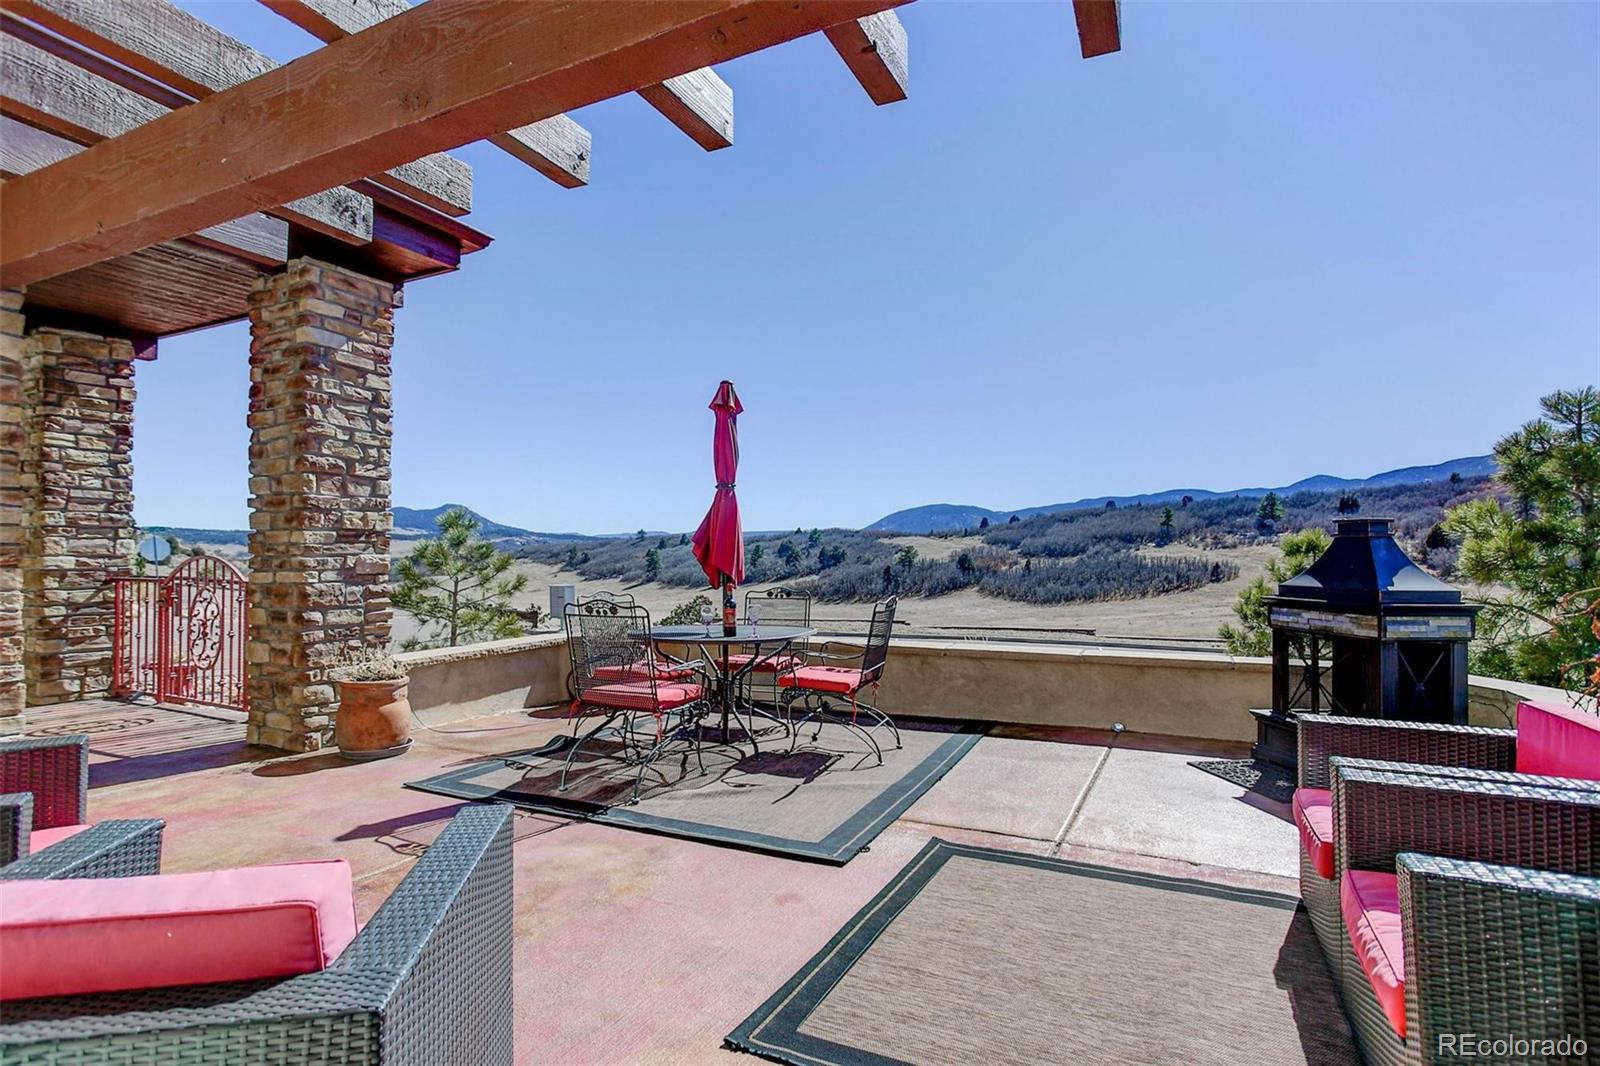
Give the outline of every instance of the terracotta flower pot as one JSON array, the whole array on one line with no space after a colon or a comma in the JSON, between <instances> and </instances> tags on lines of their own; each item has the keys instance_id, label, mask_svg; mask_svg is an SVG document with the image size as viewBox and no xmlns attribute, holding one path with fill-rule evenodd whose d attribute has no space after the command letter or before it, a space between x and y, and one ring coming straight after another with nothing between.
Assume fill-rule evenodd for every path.
<instances>
[{"instance_id":1,"label":"terracotta flower pot","mask_svg":"<svg viewBox=\"0 0 1600 1066\"><path fill-rule=\"evenodd\" d=\"M411 710L408 697L408 680L400 679L376 681L344 681L339 683L340 706L335 725L335 741L342 755L348 758L362 760L378 759L401 754L410 747Z\"/></svg>"}]
</instances>

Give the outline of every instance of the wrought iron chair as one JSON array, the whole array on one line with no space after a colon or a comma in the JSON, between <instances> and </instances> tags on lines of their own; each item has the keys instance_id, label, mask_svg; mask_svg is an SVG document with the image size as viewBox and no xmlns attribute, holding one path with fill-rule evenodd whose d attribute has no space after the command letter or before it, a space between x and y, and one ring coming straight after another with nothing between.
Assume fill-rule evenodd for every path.
<instances>
[{"instance_id":1,"label":"wrought iron chair","mask_svg":"<svg viewBox=\"0 0 1600 1066\"><path fill-rule=\"evenodd\" d=\"M620 744L623 763L639 765L631 800L637 802L647 769L674 743L687 742L704 773L698 738L698 722L708 707L701 662L664 663L657 657L650 636L651 621L646 609L605 599L592 599L566 607L565 620L574 697L568 716L579 721L597 717L600 723L581 736L576 728L563 765L557 791L566 791L570 769L581 747L599 738ZM638 719L648 714L654 722L653 734L639 734Z\"/></svg>"},{"instance_id":2,"label":"wrought iron chair","mask_svg":"<svg viewBox=\"0 0 1600 1066\"><path fill-rule=\"evenodd\" d=\"M780 654L736 654L729 657L730 669L742 677L745 694L753 697L759 687L761 697L774 706L779 705L782 692L777 679L778 675L796 667L806 665L809 655L809 640L800 640L792 643ZM813 599L809 593L783 586L777 586L763 591L748 591L745 597L745 620L750 623L752 605L758 609L760 622L777 626L810 628Z\"/></svg>"},{"instance_id":3,"label":"wrought iron chair","mask_svg":"<svg viewBox=\"0 0 1600 1066\"><path fill-rule=\"evenodd\" d=\"M902 746L898 728L890 717L872 704L860 701L860 690L870 687L874 700L885 667L897 605L897 597L891 597L875 605L865 644L860 652L839 653L829 652L828 647L846 647L830 641L809 655L819 663L799 666L777 675L777 683L784 691L782 697L785 716L790 722L792 747L801 725L809 722L817 724L812 739L818 739L823 721L841 725L863 738L882 764L882 749L870 731L873 726L887 726L891 732L896 750ZM851 705L848 716L834 713L830 697L846 697ZM797 700L804 703L805 713L798 723L794 720L793 705ZM857 662L857 666L832 665L828 663ZM864 715L869 719L864 727L859 720Z\"/></svg>"}]
</instances>

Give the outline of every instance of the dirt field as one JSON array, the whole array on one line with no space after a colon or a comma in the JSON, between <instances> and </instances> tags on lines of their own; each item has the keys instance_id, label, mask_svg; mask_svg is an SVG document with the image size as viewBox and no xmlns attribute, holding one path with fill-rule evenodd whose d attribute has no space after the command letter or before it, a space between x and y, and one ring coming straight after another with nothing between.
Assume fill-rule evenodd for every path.
<instances>
[{"instance_id":1,"label":"dirt field","mask_svg":"<svg viewBox=\"0 0 1600 1066\"><path fill-rule=\"evenodd\" d=\"M898 618L907 624L901 633L962 639L993 639L1007 636L1037 639L1148 639L1180 643L1215 642L1218 625L1232 618L1231 607L1241 587L1261 572L1276 552L1270 545L1208 551L1186 548L1148 554L1193 554L1236 562L1241 570L1239 578L1197 590L1138 600L1048 606L1017 603L966 590L933 599L906 599L901 602ZM618 581L585 581L552 565L524 562L516 570L528 576L528 590L518 597L518 607L535 604L547 609L551 584L575 584L580 597L602 590L631 592L656 618L701 591L648 584L626 588ZM817 604L812 612L821 630L840 632L860 631L871 612L870 604ZM895 544L912 544L924 558L941 558L978 544L978 538L955 539L908 537L891 539ZM415 622L397 611L394 630L397 644L416 633ZM1061 630L1094 630L1092 635Z\"/></svg>"}]
</instances>

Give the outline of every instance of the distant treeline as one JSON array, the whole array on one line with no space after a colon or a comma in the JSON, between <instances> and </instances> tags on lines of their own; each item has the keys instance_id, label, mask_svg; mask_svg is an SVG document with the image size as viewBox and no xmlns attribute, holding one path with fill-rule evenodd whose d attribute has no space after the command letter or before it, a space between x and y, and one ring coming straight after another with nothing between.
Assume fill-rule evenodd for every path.
<instances>
[{"instance_id":1,"label":"distant treeline","mask_svg":"<svg viewBox=\"0 0 1600 1066\"><path fill-rule=\"evenodd\" d=\"M747 584L791 582L826 602L864 602L889 594L930 597L968 588L1005 599L1041 604L1136 598L1195 588L1238 576L1234 564L1183 554L1183 548L1206 549L1265 542L1278 533L1315 526L1331 529L1335 517L1358 514L1393 518L1402 544L1436 570L1448 573L1456 550L1438 528L1447 507L1497 491L1492 478L1476 477L1351 492L1301 492L1280 499L1275 518L1265 514L1261 498L1237 497L1081 509L938 535L942 538L981 536L983 544L932 560L887 534L841 529L816 529L746 537ZM630 538L530 546L522 554L592 579L694 588L706 582L685 535L640 534Z\"/></svg>"}]
</instances>

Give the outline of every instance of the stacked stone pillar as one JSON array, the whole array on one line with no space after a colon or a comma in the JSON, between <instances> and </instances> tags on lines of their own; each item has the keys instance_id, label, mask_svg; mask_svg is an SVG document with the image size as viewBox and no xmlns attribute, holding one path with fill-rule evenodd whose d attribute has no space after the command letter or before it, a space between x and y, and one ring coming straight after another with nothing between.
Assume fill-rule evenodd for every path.
<instances>
[{"instance_id":1,"label":"stacked stone pillar","mask_svg":"<svg viewBox=\"0 0 1600 1066\"><path fill-rule=\"evenodd\" d=\"M22 409L22 379L24 355L22 292L0 290L0 735L20 729L25 701L22 616L23 590L21 563L24 548L22 459L25 443Z\"/></svg>"},{"instance_id":2,"label":"stacked stone pillar","mask_svg":"<svg viewBox=\"0 0 1600 1066\"><path fill-rule=\"evenodd\" d=\"M250 538L249 741L291 751L316 750L329 742L337 709L331 675L342 655L362 647L387 647L390 630L389 578L392 312L400 294L389 284L304 257L289 262L282 274L260 280L251 298L250 483L252 513Z\"/></svg>"},{"instance_id":3,"label":"stacked stone pillar","mask_svg":"<svg viewBox=\"0 0 1600 1066\"><path fill-rule=\"evenodd\" d=\"M130 342L70 330L38 329L24 340L20 387L22 439L21 469L23 661L29 705L36 705L107 696L111 691L114 600L113 576L126 573L135 547L132 483L132 431L134 396L134 349Z\"/></svg>"}]
</instances>

